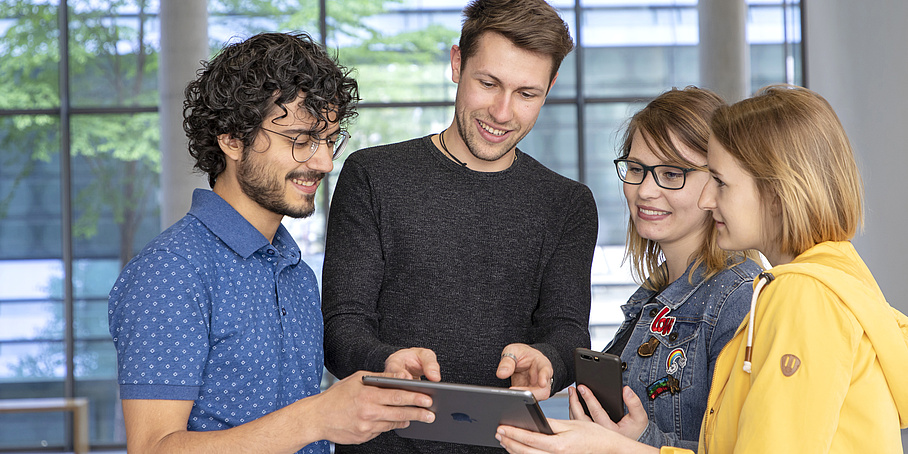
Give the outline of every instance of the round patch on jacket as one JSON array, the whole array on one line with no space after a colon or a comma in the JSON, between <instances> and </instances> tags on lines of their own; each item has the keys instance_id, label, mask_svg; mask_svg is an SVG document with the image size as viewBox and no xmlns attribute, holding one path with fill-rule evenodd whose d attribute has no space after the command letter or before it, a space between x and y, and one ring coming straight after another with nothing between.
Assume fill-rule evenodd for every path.
<instances>
[{"instance_id":1,"label":"round patch on jacket","mask_svg":"<svg viewBox=\"0 0 908 454\"><path fill-rule=\"evenodd\" d=\"M792 354L786 354L782 356L780 363L782 372L784 376L788 377L794 374L799 368L801 361L798 357Z\"/></svg>"}]
</instances>

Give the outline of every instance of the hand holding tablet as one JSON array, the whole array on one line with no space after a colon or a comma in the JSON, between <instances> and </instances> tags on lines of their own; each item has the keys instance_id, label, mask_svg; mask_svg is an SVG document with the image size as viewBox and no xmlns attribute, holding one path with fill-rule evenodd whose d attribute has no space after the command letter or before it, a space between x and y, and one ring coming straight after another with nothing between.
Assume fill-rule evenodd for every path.
<instances>
[{"instance_id":1,"label":"hand holding tablet","mask_svg":"<svg viewBox=\"0 0 908 454\"><path fill-rule=\"evenodd\" d=\"M396 434L402 437L476 445L499 447L500 443L494 438L499 425L509 425L547 434L553 433L536 399L530 391L483 386L372 376L362 376L363 383L380 387L401 389L423 393L432 397L434 403L428 408L437 415L434 423L412 422L408 428L395 430Z\"/></svg>"}]
</instances>

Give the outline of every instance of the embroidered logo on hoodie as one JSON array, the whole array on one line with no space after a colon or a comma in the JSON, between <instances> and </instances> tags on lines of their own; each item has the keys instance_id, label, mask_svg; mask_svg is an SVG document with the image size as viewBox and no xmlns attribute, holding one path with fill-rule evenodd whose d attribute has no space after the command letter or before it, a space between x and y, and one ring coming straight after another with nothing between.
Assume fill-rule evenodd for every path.
<instances>
[{"instance_id":1,"label":"embroidered logo on hoodie","mask_svg":"<svg viewBox=\"0 0 908 454\"><path fill-rule=\"evenodd\" d=\"M794 374L798 370L801 363L800 359L796 356L792 354L787 354L782 356L780 364L781 366L781 370L784 376L788 377Z\"/></svg>"}]
</instances>

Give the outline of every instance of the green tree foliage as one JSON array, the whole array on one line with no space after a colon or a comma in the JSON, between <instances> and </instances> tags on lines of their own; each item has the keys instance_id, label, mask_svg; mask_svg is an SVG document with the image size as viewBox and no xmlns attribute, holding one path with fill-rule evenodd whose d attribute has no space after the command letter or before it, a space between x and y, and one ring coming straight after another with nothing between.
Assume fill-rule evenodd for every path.
<instances>
[{"instance_id":1,"label":"green tree foliage","mask_svg":"<svg viewBox=\"0 0 908 454\"><path fill-rule=\"evenodd\" d=\"M153 210L149 206L155 191L160 165L157 122L155 115L127 115L104 112L110 108L153 107L157 101L155 88L157 68L156 52L149 37L148 0L73 0L68 2L70 19L68 44L70 104L66 107L72 111L70 151L75 168L89 173L74 176L74 234L77 239L91 239L96 235L103 215L112 218L119 235L120 261L124 265L134 252L136 232L144 217ZM35 0L17 0L0 5L0 15L12 23L2 36L2 64L0 74L0 109L29 109L40 108L59 113L60 105L59 87L60 37L57 4ZM59 125L59 121L46 115L26 115L14 116L13 130L1 137L5 163L19 169L16 182L28 178L34 160L49 161L59 154L59 134L40 132ZM12 185L0 196L0 200L11 201L20 186Z\"/></svg>"}]
</instances>

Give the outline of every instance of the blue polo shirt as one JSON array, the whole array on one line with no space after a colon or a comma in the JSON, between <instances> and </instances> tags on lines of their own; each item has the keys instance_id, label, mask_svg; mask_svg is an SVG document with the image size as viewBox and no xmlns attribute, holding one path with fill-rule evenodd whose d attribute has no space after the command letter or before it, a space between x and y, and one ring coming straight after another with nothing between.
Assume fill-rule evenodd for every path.
<instances>
[{"instance_id":1,"label":"blue polo shirt","mask_svg":"<svg viewBox=\"0 0 908 454\"><path fill-rule=\"evenodd\" d=\"M109 294L109 327L117 351L120 394L121 399L161 399L194 401L187 428L193 431L219 430L241 425L318 392L323 368L323 325L316 277L310 267L301 260L301 252L288 231L281 225L271 243L216 193L201 189L194 191L190 213L151 241L124 269ZM328 453L328 442L322 441L305 447L301 453Z\"/></svg>"}]
</instances>

